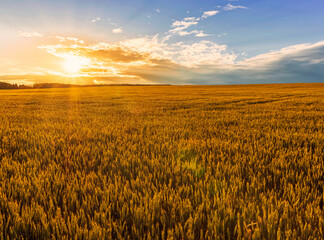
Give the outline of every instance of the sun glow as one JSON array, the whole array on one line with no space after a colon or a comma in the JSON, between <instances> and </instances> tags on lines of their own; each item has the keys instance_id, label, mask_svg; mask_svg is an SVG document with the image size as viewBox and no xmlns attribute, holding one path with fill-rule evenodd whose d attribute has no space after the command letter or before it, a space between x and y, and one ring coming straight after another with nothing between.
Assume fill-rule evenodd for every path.
<instances>
[{"instance_id":1,"label":"sun glow","mask_svg":"<svg viewBox=\"0 0 324 240\"><path fill-rule=\"evenodd\" d=\"M67 55L69 56L65 56L64 67L66 72L70 73L71 74L75 74L80 72L80 71L84 66L89 64L89 60L86 58L73 55Z\"/></svg>"}]
</instances>

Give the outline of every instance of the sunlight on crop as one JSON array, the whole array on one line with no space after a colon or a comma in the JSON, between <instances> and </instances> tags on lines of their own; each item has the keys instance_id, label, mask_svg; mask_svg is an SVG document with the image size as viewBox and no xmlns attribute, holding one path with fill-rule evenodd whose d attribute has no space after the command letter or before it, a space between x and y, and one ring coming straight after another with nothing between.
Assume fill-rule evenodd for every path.
<instances>
[{"instance_id":1,"label":"sunlight on crop","mask_svg":"<svg viewBox=\"0 0 324 240\"><path fill-rule=\"evenodd\" d=\"M239 86L131 86L86 87L61 89L7 90L0 92L0 239L323 239L324 227L323 209L324 163L324 84L279 85ZM83 61L71 56L69 68L73 72L82 71Z\"/></svg>"}]
</instances>

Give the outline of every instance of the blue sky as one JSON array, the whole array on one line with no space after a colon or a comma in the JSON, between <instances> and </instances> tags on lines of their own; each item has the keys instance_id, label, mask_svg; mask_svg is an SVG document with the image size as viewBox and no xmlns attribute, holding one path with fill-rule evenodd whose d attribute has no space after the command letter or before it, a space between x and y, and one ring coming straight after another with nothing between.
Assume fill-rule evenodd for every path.
<instances>
[{"instance_id":1,"label":"blue sky","mask_svg":"<svg viewBox=\"0 0 324 240\"><path fill-rule=\"evenodd\" d=\"M161 83L184 84L222 84L288 82L324 82L324 15L324 2L319 0L299 1L257 0L220 0L190 1L178 0L174 1L118 0L55 0L1 0L0 23L0 81L30 84L43 81L83 83Z\"/></svg>"}]
</instances>

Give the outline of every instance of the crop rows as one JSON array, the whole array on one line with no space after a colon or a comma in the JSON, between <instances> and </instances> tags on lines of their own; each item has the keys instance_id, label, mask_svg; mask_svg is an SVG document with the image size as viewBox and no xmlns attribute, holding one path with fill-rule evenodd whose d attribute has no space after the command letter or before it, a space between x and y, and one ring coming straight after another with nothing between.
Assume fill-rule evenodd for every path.
<instances>
[{"instance_id":1,"label":"crop rows","mask_svg":"<svg viewBox=\"0 0 324 240\"><path fill-rule=\"evenodd\" d=\"M285 85L209 86L124 86L58 89L0 90L0 239L315 239L321 239L324 235L323 191L324 179L324 84L289 84Z\"/></svg>"}]
</instances>

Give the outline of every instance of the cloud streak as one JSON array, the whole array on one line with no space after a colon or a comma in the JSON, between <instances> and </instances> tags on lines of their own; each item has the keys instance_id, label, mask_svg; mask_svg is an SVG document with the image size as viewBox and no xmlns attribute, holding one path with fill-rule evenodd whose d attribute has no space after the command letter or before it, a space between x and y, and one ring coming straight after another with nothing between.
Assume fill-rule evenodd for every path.
<instances>
[{"instance_id":1,"label":"cloud streak","mask_svg":"<svg viewBox=\"0 0 324 240\"><path fill-rule=\"evenodd\" d=\"M116 28L112 30L112 33L118 34L123 32L124 30L121 28Z\"/></svg>"},{"instance_id":2,"label":"cloud streak","mask_svg":"<svg viewBox=\"0 0 324 240\"><path fill-rule=\"evenodd\" d=\"M177 21L173 22L172 27L171 25L172 29L168 32L175 34L180 32L190 27L198 24L198 22L196 18L186 18L182 21Z\"/></svg>"},{"instance_id":3,"label":"cloud streak","mask_svg":"<svg viewBox=\"0 0 324 240\"><path fill-rule=\"evenodd\" d=\"M203 13L202 18L204 18L204 19L215 15L219 13L219 11L207 11Z\"/></svg>"},{"instance_id":4,"label":"cloud streak","mask_svg":"<svg viewBox=\"0 0 324 240\"><path fill-rule=\"evenodd\" d=\"M56 36L57 39L61 42L67 42L69 41L80 44L85 44L85 43L84 41L74 37L68 37Z\"/></svg>"},{"instance_id":5,"label":"cloud streak","mask_svg":"<svg viewBox=\"0 0 324 240\"><path fill-rule=\"evenodd\" d=\"M226 11L230 11L238 9L247 9L247 7L239 5L236 5L228 4L222 8Z\"/></svg>"},{"instance_id":6,"label":"cloud streak","mask_svg":"<svg viewBox=\"0 0 324 240\"><path fill-rule=\"evenodd\" d=\"M99 17L97 17L93 19L92 18L91 22L94 23L101 21L101 18Z\"/></svg>"},{"instance_id":7,"label":"cloud streak","mask_svg":"<svg viewBox=\"0 0 324 240\"><path fill-rule=\"evenodd\" d=\"M169 31L169 33L181 36L186 36L190 35L195 34L196 37L202 37L211 36L211 34L206 34L202 31L195 30L191 31L184 31L187 29L193 26L197 26L200 21L206 19L215 15L219 13L219 11L205 11L201 17L187 17L182 20L177 20L172 23L171 28Z\"/></svg>"},{"instance_id":8,"label":"cloud streak","mask_svg":"<svg viewBox=\"0 0 324 240\"><path fill-rule=\"evenodd\" d=\"M43 37L43 34L41 34L37 32L30 32L18 31L19 36L24 37Z\"/></svg>"}]
</instances>

